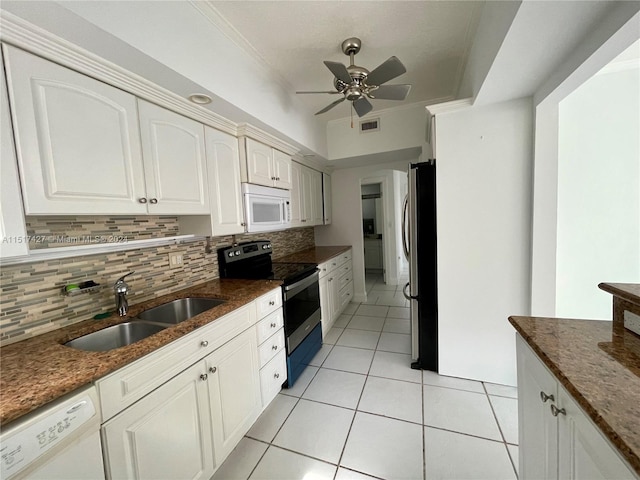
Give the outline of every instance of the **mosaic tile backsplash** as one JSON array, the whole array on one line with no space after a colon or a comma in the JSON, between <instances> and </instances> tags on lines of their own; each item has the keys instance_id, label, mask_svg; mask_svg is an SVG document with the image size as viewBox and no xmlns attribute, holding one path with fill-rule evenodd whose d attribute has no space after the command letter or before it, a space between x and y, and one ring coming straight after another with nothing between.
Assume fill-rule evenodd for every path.
<instances>
[{"instance_id":1,"label":"mosaic tile backsplash","mask_svg":"<svg viewBox=\"0 0 640 480\"><path fill-rule=\"evenodd\" d=\"M206 242L202 240L181 244L78 257L3 267L0 271L0 345L8 344L77 322L92 318L95 314L114 311L115 307L112 285L119 276L132 271L137 272L126 279L132 290L128 298L132 305L219 277L216 249L232 243L232 236L211 237L212 254L205 253ZM58 241L64 237L125 236L131 240L179 235L177 217L146 217L27 217L28 235L36 235L39 241L29 247L35 249L63 246L71 246L68 241ZM315 246L313 227L278 232L236 235L236 242L268 238L272 242L274 258ZM72 296L62 296L61 291L66 284L92 280L103 287L94 292ZM182 252L184 265L180 268L170 269L168 256L173 252Z\"/></svg>"}]
</instances>

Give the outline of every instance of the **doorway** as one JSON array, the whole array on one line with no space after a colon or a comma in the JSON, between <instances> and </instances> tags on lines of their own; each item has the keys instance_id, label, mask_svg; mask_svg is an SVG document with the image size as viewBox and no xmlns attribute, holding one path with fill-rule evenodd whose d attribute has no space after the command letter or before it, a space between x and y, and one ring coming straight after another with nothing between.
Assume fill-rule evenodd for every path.
<instances>
[{"instance_id":1,"label":"doorway","mask_svg":"<svg viewBox=\"0 0 640 480\"><path fill-rule=\"evenodd\" d=\"M386 272L385 267L384 244L386 237L384 230L385 220L385 216L383 200L383 182L377 182L361 185L362 219L362 230L364 250L365 278L365 283L366 289L376 283L386 283Z\"/></svg>"}]
</instances>

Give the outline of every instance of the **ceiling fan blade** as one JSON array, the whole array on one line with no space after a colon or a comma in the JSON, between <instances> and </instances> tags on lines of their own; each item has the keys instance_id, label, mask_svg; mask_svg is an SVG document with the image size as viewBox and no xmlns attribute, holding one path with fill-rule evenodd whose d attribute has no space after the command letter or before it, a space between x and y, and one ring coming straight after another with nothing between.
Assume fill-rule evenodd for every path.
<instances>
[{"instance_id":1,"label":"ceiling fan blade","mask_svg":"<svg viewBox=\"0 0 640 480\"><path fill-rule=\"evenodd\" d=\"M412 86L408 84L404 84L402 85L384 85L380 86L374 90L369 93L369 97L374 99L397 100L405 100Z\"/></svg>"},{"instance_id":2,"label":"ceiling fan blade","mask_svg":"<svg viewBox=\"0 0 640 480\"><path fill-rule=\"evenodd\" d=\"M345 100L345 97L343 97L338 100L332 103L326 107L316 113L315 115L318 115L326 112Z\"/></svg>"},{"instance_id":3,"label":"ceiling fan blade","mask_svg":"<svg viewBox=\"0 0 640 480\"><path fill-rule=\"evenodd\" d=\"M294 93L299 94L333 94L342 93L338 91L333 90L335 91L297 91Z\"/></svg>"},{"instance_id":4,"label":"ceiling fan blade","mask_svg":"<svg viewBox=\"0 0 640 480\"><path fill-rule=\"evenodd\" d=\"M367 77L366 82L369 85L380 85L388 81L401 75L406 72L406 68L396 56L392 56L372 71Z\"/></svg>"},{"instance_id":5,"label":"ceiling fan blade","mask_svg":"<svg viewBox=\"0 0 640 480\"><path fill-rule=\"evenodd\" d=\"M324 61L324 63L327 67L334 75L338 79L345 83L350 84L352 83L352 79L345 65L338 62Z\"/></svg>"},{"instance_id":6,"label":"ceiling fan blade","mask_svg":"<svg viewBox=\"0 0 640 480\"><path fill-rule=\"evenodd\" d=\"M353 101L353 107L360 118L370 112L374 108L365 96Z\"/></svg>"}]
</instances>

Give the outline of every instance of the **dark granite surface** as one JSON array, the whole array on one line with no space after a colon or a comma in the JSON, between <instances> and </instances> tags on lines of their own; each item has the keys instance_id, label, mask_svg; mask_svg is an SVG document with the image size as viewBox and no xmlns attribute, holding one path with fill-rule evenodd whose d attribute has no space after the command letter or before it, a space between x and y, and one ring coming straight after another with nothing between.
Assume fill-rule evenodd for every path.
<instances>
[{"instance_id":1,"label":"dark granite surface","mask_svg":"<svg viewBox=\"0 0 640 480\"><path fill-rule=\"evenodd\" d=\"M577 402L635 470L640 475L640 352L636 349L637 337L630 333L621 334L612 328L613 322L549 318L519 317L509 317L510 322Z\"/></svg>"},{"instance_id":2,"label":"dark granite surface","mask_svg":"<svg viewBox=\"0 0 640 480\"><path fill-rule=\"evenodd\" d=\"M250 302L281 285L280 281L258 280L221 280L217 279L136 305L131 306L127 317L112 316L102 320L89 320L0 348L0 426L5 424L58 398L98 379L222 316ZM143 310L177 299L194 296L224 299L225 303L131 345L103 352L91 352L78 350L62 345L67 341L112 325L128 321Z\"/></svg>"}]
</instances>

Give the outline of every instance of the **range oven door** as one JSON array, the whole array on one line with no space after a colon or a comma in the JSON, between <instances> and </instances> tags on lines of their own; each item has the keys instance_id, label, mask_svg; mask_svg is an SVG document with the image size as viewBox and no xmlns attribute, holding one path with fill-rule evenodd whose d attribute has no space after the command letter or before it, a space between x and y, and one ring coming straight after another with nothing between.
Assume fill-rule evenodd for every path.
<instances>
[{"instance_id":1,"label":"range oven door","mask_svg":"<svg viewBox=\"0 0 640 480\"><path fill-rule=\"evenodd\" d=\"M287 351L290 355L321 320L318 273L317 271L293 284L283 286L284 304L284 325L287 344Z\"/></svg>"}]
</instances>

